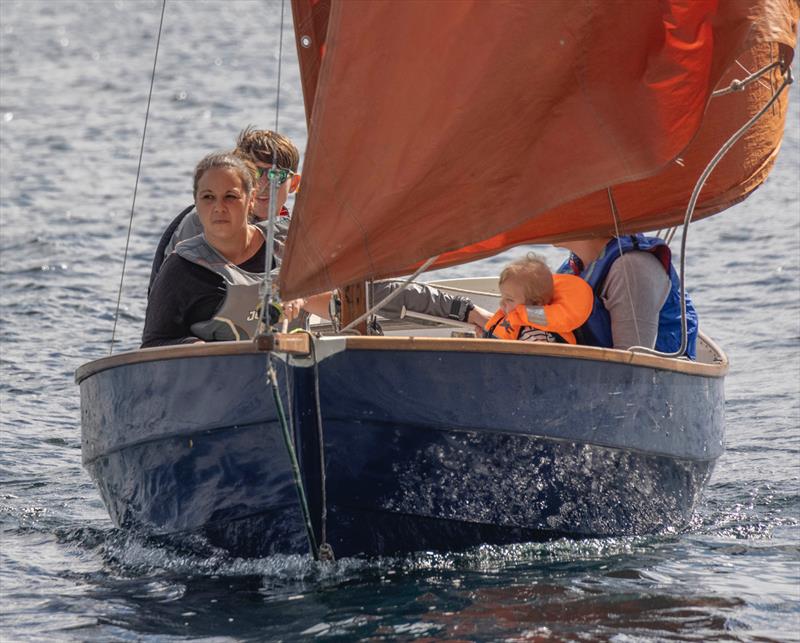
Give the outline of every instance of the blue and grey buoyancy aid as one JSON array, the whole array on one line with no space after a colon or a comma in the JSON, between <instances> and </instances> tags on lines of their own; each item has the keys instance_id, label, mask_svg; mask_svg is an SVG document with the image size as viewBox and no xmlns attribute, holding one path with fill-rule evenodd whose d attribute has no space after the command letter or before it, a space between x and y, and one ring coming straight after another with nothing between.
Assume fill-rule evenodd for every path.
<instances>
[{"instance_id":1,"label":"blue and grey buoyancy aid","mask_svg":"<svg viewBox=\"0 0 800 643\"><path fill-rule=\"evenodd\" d=\"M671 252L665 241L657 237L647 237L640 234L611 239L596 260L586 267L570 258L559 268L558 273L577 274L591 286L594 292L594 308L588 320L576 333L579 343L603 347L613 347L610 316L604 306L600 295L608 273L614 261L626 252L639 250L652 253L661 263L669 275L671 283L669 293L659 315L659 328L655 346L656 350L667 353L676 352L681 346L681 334L680 280L671 263ZM697 314L687 292L686 297L687 345L685 355L691 359L696 359L696 343L698 328Z\"/></svg>"},{"instance_id":2,"label":"blue and grey buoyancy aid","mask_svg":"<svg viewBox=\"0 0 800 643\"><path fill-rule=\"evenodd\" d=\"M165 230L160 240L152 263L148 289L148 298L156 277L163 263L179 242L189 239L203 232L194 204L190 205L177 215ZM287 208L283 205L275 223L273 251L273 268L279 267L282 259L285 243L287 239L290 220L290 215ZM258 220L252 224L261 227L266 237L268 223L267 219L263 221Z\"/></svg>"},{"instance_id":3,"label":"blue and grey buoyancy aid","mask_svg":"<svg viewBox=\"0 0 800 643\"><path fill-rule=\"evenodd\" d=\"M175 251L178 255L221 276L225 282L226 294L219 308L211 319L192 324L190 328L193 334L207 341L221 341L251 339L256 333L259 321L261 304L259 290L265 273L253 273L243 270L223 257L206 241L205 236L201 234L180 243L176 246Z\"/></svg>"}]
</instances>

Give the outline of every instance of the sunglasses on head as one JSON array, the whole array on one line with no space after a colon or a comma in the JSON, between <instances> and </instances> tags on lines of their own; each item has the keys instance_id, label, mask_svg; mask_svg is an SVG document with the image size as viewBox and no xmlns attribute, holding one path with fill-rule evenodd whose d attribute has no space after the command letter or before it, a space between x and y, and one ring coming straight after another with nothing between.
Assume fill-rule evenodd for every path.
<instances>
[{"instance_id":1,"label":"sunglasses on head","mask_svg":"<svg viewBox=\"0 0 800 643\"><path fill-rule=\"evenodd\" d=\"M281 168L267 168L257 167L257 179L262 179L265 175L270 182L274 180L277 182L277 185L282 185L295 174L293 171Z\"/></svg>"}]
</instances>

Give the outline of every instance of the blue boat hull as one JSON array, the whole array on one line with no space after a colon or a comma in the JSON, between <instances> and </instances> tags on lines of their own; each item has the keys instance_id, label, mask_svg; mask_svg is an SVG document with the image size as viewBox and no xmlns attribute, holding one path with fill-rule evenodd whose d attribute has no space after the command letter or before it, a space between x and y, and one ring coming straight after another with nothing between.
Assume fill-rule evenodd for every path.
<instances>
[{"instance_id":1,"label":"blue boat hull","mask_svg":"<svg viewBox=\"0 0 800 643\"><path fill-rule=\"evenodd\" d=\"M150 534L178 536L207 534L211 542L235 552L250 552L254 555L309 550L289 462L273 402L265 387L265 354L194 358L138 363L105 370L81 382L83 464L98 485L113 522L120 527L138 529ZM281 374L282 389L286 391L286 373ZM245 526L258 523L258 531Z\"/></svg>"},{"instance_id":2,"label":"blue boat hull","mask_svg":"<svg viewBox=\"0 0 800 643\"><path fill-rule=\"evenodd\" d=\"M684 527L723 447L723 379L606 361L542 355L407 349L396 350L346 348L320 359L317 372L309 361L278 367L285 406L291 410L292 428L317 539L321 538L322 474L315 406L315 380L318 376L327 494L326 538L338 556L383 554L426 549L458 549L481 543L506 543L566 536L576 537L645 534ZM241 556L308 552L308 543L275 408L265 383L265 356L254 353L224 357L204 356L138 362L99 370L81 381L85 465L97 482L115 524L173 536L203 534L213 543Z\"/></svg>"}]
</instances>

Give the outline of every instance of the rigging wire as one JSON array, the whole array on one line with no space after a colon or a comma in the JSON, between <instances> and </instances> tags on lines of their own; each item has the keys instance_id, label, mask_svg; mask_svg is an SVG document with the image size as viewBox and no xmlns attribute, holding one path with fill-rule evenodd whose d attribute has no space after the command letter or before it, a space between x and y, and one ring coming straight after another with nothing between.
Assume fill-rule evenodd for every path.
<instances>
[{"instance_id":1,"label":"rigging wire","mask_svg":"<svg viewBox=\"0 0 800 643\"><path fill-rule=\"evenodd\" d=\"M311 553L315 560L319 560L319 551L314 533L307 499L301 476L299 463L290 430L287 422L282 403L276 373L272 361L272 352L267 354L267 377L271 386L272 394L282 432L284 443L290 462L294 485L297 493Z\"/></svg>"},{"instance_id":2,"label":"rigging wire","mask_svg":"<svg viewBox=\"0 0 800 643\"><path fill-rule=\"evenodd\" d=\"M324 438L321 409L321 401L319 383L319 363L317 359L314 339L309 332L311 351L313 363L314 395L319 453L320 475L320 541L317 558L323 561L331 562L335 560L333 549L327 540L327 489Z\"/></svg>"},{"instance_id":3,"label":"rigging wire","mask_svg":"<svg viewBox=\"0 0 800 643\"><path fill-rule=\"evenodd\" d=\"M113 354L116 329L118 322L122 290L132 230L136 199L142 164L143 153L154 84L157 61L164 20L166 0L162 0L162 7L156 44L144 124L141 141L131 209L119 286L109 351L109 355Z\"/></svg>"},{"instance_id":4,"label":"rigging wire","mask_svg":"<svg viewBox=\"0 0 800 643\"><path fill-rule=\"evenodd\" d=\"M264 273L264 278L259 289L259 294L261 298L261 316L258 334L272 335L270 308L273 298L273 281L272 268L274 253L274 247L275 227L278 214L277 197L279 176L277 172L270 170L268 174L269 180L269 209L267 223L267 232ZM277 167L277 158L273 155L273 168Z\"/></svg>"},{"instance_id":5,"label":"rigging wire","mask_svg":"<svg viewBox=\"0 0 800 643\"><path fill-rule=\"evenodd\" d=\"M680 272L681 294L680 292L682 341L680 347L676 352L666 353L644 346L633 346L628 349L633 352L638 352L665 357L683 357L688 344L686 312L685 269L686 244L688 235L688 229L700 192L712 171L731 148L752 126L762 115L768 111L781 95L785 88L793 82L791 68L787 66L783 82L767 103L725 142L703 171L694 188L687 207L682 230ZM772 64L764 68L760 73L766 73L776 65ZM783 63L779 60L778 64L782 67ZM745 79L749 82L753 78Z\"/></svg>"},{"instance_id":6,"label":"rigging wire","mask_svg":"<svg viewBox=\"0 0 800 643\"><path fill-rule=\"evenodd\" d=\"M313 341L311 337L311 346L315 372L315 395L320 456L322 509L321 514L321 543L318 547L314 531L309 507L295 446L290 427L294 427L292 392L293 383L289 381L287 361L284 370L287 395L290 406L290 419L288 423L283 407L274 364L275 357L271 351L266 354L267 380L272 392L273 399L277 412L286 451L290 461L294 485L300 506L309 546L314 560L333 561L333 550L326 540L327 509L323 434L321 416L317 364ZM270 318L270 307L274 293L272 267L274 252L274 241L276 221L279 213L277 198L279 186L279 173L272 171L268 173L269 183L269 207L264 278L261 289L262 307L259 334L273 335L273 331ZM281 0L281 14L278 56L276 99L275 130L277 132L279 123L280 101L280 84L282 64L282 49L285 0ZM278 169L277 158L273 157L272 169Z\"/></svg>"},{"instance_id":7,"label":"rigging wire","mask_svg":"<svg viewBox=\"0 0 800 643\"><path fill-rule=\"evenodd\" d=\"M289 359L283 360L283 376L284 380L287 384L286 388L288 409L288 421L290 426L295 426L294 411L294 398L293 394L294 386L294 374L290 370Z\"/></svg>"},{"instance_id":8,"label":"rigging wire","mask_svg":"<svg viewBox=\"0 0 800 643\"><path fill-rule=\"evenodd\" d=\"M271 349L266 355L267 382L271 390L276 409L286 451L290 461L294 485L298 498L309 544L313 558L317 560L333 560L332 550L328 544L321 550L318 546L314 533L309 508L296 451L280 396L280 390L274 366L274 356ZM278 215L277 195L279 176L279 172L270 172L269 177L270 183L269 190L270 208L269 212L265 266L265 276L260 294L262 298L262 309L257 338L262 334L269 336L273 335L270 314L270 306L273 296L273 289L271 269L274 252L274 238L275 222ZM291 401L291 384L287 379L286 383L287 395ZM317 426L321 435L321 418ZM277 159L273 158L273 168L277 163ZM319 402L317 397L317 410L319 414ZM294 420L290 426L294 426Z\"/></svg>"},{"instance_id":9,"label":"rigging wire","mask_svg":"<svg viewBox=\"0 0 800 643\"><path fill-rule=\"evenodd\" d=\"M631 306L632 318L636 335L637 341L641 343L641 336L640 332L630 284L629 272L625 261L622 261L623 275L629 301ZM620 239L619 214L611 187L607 187L607 192L614 222L615 230L615 238L617 242L619 254L619 259L624 259L621 241Z\"/></svg>"},{"instance_id":10,"label":"rigging wire","mask_svg":"<svg viewBox=\"0 0 800 643\"><path fill-rule=\"evenodd\" d=\"M273 297L272 267L274 252L274 243L275 227L279 212L277 205L278 175L273 172L269 172L269 203L267 244L265 260L265 276L260 293L262 302L261 319L259 333L272 334L269 307ZM280 99L280 83L282 64L282 48L284 21L284 12L285 0L281 0L281 14L277 69L275 132L277 133L279 119ZM277 158L273 152L272 169L278 169Z\"/></svg>"},{"instance_id":11,"label":"rigging wire","mask_svg":"<svg viewBox=\"0 0 800 643\"><path fill-rule=\"evenodd\" d=\"M280 101L281 76L282 64L282 48L284 24L285 0L281 0L281 13L279 37L279 42L277 68L276 104L275 125L274 132L278 132L279 119Z\"/></svg>"},{"instance_id":12,"label":"rigging wire","mask_svg":"<svg viewBox=\"0 0 800 643\"><path fill-rule=\"evenodd\" d=\"M735 92L741 91L749 84L757 80L762 84L759 79L774 68L782 66L783 62L779 60L771 63L752 73L743 65L737 59L736 64L750 75L742 79L736 79L732 80L728 87L715 91L711 95L712 99ZM774 89L768 85L763 85L768 88Z\"/></svg>"}]
</instances>

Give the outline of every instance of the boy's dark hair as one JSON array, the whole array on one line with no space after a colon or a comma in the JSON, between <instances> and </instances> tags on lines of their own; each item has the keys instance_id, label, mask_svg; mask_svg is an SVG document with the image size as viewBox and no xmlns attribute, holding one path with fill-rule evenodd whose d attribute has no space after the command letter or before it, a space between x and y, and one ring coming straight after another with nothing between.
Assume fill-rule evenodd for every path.
<instances>
[{"instance_id":1,"label":"boy's dark hair","mask_svg":"<svg viewBox=\"0 0 800 643\"><path fill-rule=\"evenodd\" d=\"M252 161L271 165L296 172L299 164L299 152L295 145L285 136L269 130L259 130L249 126L240 132L237 141L235 153Z\"/></svg>"}]
</instances>

